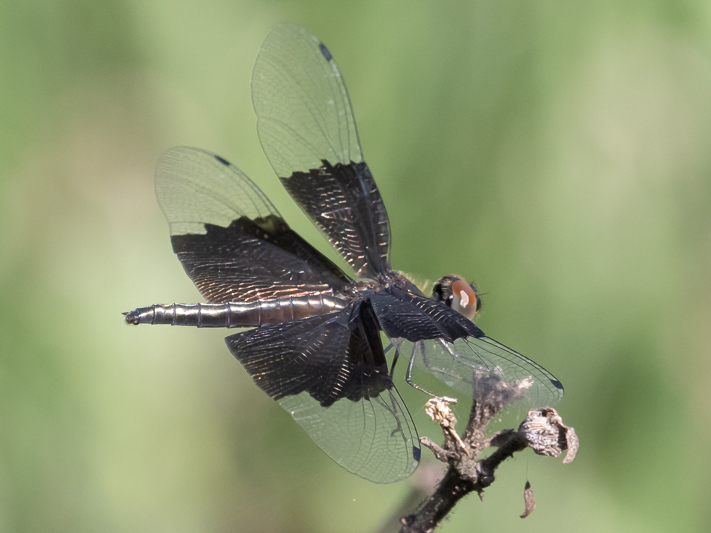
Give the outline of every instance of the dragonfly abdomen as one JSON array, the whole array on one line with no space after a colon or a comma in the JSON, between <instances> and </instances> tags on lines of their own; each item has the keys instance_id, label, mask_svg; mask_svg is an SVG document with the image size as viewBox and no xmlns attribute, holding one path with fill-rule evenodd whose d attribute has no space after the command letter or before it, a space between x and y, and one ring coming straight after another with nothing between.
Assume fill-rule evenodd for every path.
<instances>
[{"instance_id":1,"label":"dragonfly abdomen","mask_svg":"<svg viewBox=\"0 0 711 533\"><path fill-rule=\"evenodd\" d=\"M136 309L125 314L127 323L136 325L141 324L166 324L180 326L233 328L238 327L257 327L265 324L285 322L336 311L344 308L348 304L344 300L326 295L302 295L275 298L251 302L231 302L215 304L155 304L151 306Z\"/></svg>"}]
</instances>

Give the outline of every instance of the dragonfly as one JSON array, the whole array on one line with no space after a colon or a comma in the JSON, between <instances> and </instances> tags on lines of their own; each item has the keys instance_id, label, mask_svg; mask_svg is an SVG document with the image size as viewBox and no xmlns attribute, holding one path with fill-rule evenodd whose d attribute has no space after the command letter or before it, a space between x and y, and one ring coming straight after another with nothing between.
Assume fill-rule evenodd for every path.
<instances>
[{"instance_id":1,"label":"dragonfly","mask_svg":"<svg viewBox=\"0 0 711 533\"><path fill-rule=\"evenodd\" d=\"M352 269L352 277L293 230L259 187L238 168L217 154L190 147L170 148L158 161L155 179L156 196L170 226L172 249L207 303L187 304L157 304L125 313L128 324L169 324L179 326L242 328L225 339L228 348L260 388L283 407L323 451L345 469L375 483L391 483L407 477L419 466L421 450L417 429L392 379L396 359L408 360L406 381L413 385L412 368L426 371L456 390L471 396L481 377L495 373L509 380L530 380L526 395L531 406L551 406L563 397L563 385L552 374L528 358L485 335L472 319L482 304L474 284L449 274L435 283L432 295L425 295L406 275L390 268L391 228L384 202L363 156L350 100L341 72L327 47L303 28L283 24L272 31L263 42L254 67L251 88L259 138L266 156L287 192ZM390 369L385 355L394 354Z\"/></svg>"}]
</instances>

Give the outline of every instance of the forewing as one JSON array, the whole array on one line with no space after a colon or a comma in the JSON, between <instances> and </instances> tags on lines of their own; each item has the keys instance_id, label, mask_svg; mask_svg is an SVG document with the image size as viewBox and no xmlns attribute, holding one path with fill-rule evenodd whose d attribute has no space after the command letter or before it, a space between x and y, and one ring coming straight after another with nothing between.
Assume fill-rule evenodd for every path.
<instances>
[{"instance_id":1,"label":"forewing","mask_svg":"<svg viewBox=\"0 0 711 533\"><path fill-rule=\"evenodd\" d=\"M340 289L350 280L342 271L289 228L279 213L260 189L236 167L217 155L196 148L179 147L168 150L159 160L155 182L158 201L170 225L172 246L190 277L208 302L246 301L300 294L328 294Z\"/></svg>"},{"instance_id":2,"label":"forewing","mask_svg":"<svg viewBox=\"0 0 711 533\"><path fill-rule=\"evenodd\" d=\"M404 339L398 339L393 342L402 356L414 362L415 366L433 375L453 389L471 396L474 390L486 386L487 379L493 376L507 382L519 381L525 391L526 405L530 408L552 406L562 399L564 392L562 383L547 370L527 357L488 337L463 337L450 342L440 338L411 342Z\"/></svg>"},{"instance_id":3,"label":"forewing","mask_svg":"<svg viewBox=\"0 0 711 533\"><path fill-rule=\"evenodd\" d=\"M463 337L479 337L485 334L467 318L443 304L421 295L404 290L392 288L387 292L383 291L375 293L371 296L372 305L382 329L389 338L403 338L410 341L417 341L438 338L442 338L450 342Z\"/></svg>"},{"instance_id":4,"label":"forewing","mask_svg":"<svg viewBox=\"0 0 711 533\"><path fill-rule=\"evenodd\" d=\"M364 338L349 328L350 309L339 312L251 330L227 337L226 341L230 350L243 365L259 387L281 404L303 428L320 448L347 470L373 482L390 483L409 476L417 466L420 454L419 442L414 424L389 375L385 366L374 366Z\"/></svg>"},{"instance_id":5,"label":"forewing","mask_svg":"<svg viewBox=\"0 0 711 533\"><path fill-rule=\"evenodd\" d=\"M363 159L354 118L347 90L340 72L328 49L304 29L291 25L282 25L273 30L264 41L255 64L252 81L252 94L261 144L273 168L292 197L360 276L370 277L390 270L390 229L388 215L375 182Z\"/></svg>"}]
</instances>

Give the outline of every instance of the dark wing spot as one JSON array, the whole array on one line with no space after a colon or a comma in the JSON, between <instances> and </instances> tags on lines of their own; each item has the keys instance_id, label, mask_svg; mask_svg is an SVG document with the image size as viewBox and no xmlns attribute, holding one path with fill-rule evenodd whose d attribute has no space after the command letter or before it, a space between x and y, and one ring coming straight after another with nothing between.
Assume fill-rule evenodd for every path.
<instances>
[{"instance_id":1,"label":"dark wing spot","mask_svg":"<svg viewBox=\"0 0 711 533\"><path fill-rule=\"evenodd\" d=\"M217 155L214 155L215 159L221 163L226 166L230 166L230 164L228 161Z\"/></svg>"},{"instance_id":2,"label":"dark wing spot","mask_svg":"<svg viewBox=\"0 0 711 533\"><path fill-rule=\"evenodd\" d=\"M320 43L319 46L321 52L327 61L331 61L332 60L332 56L330 52L327 48L323 43Z\"/></svg>"},{"instance_id":3,"label":"dark wing spot","mask_svg":"<svg viewBox=\"0 0 711 533\"><path fill-rule=\"evenodd\" d=\"M417 447L413 446L412 451L413 457L415 461L420 462L421 456L421 449Z\"/></svg>"},{"instance_id":4,"label":"dark wing spot","mask_svg":"<svg viewBox=\"0 0 711 533\"><path fill-rule=\"evenodd\" d=\"M552 379L551 382L555 387L561 390L564 390L564 388L562 384L559 380L555 379Z\"/></svg>"}]
</instances>

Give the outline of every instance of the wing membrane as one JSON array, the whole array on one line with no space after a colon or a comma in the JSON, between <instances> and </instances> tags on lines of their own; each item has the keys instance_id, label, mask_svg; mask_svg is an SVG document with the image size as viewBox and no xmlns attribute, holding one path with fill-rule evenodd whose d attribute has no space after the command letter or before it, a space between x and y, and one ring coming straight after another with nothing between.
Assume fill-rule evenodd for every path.
<instances>
[{"instance_id":1,"label":"wing membrane","mask_svg":"<svg viewBox=\"0 0 711 533\"><path fill-rule=\"evenodd\" d=\"M159 203L170 225L173 248L187 273L208 302L247 301L291 295L333 293L341 288L350 280L341 270L290 229L279 213L263 192L238 168L216 155L196 148L179 147L168 150L161 158L156 169L156 192Z\"/></svg>"},{"instance_id":2,"label":"wing membrane","mask_svg":"<svg viewBox=\"0 0 711 533\"><path fill-rule=\"evenodd\" d=\"M562 399L565 390L559 380L544 368L525 356L486 336L477 338L473 337L460 338L451 343L441 339L433 339L411 342L404 339L398 339L392 342L402 355L410 359L415 366L431 374L450 387L460 392L471 396L481 380L495 374L507 381L531 379L531 384L526 393L526 398L530 408L552 406Z\"/></svg>"},{"instance_id":3,"label":"wing membrane","mask_svg":"<svg viewBox=\"0 0 711 533\"><path fill-rule=\"evenodd\" d=\"M280 25L267 36L260 49L252 75L252 98L258 121L259 135L268 158L280 178L287 178L295 171L307 171L321 166L323 159L332 165L363 162L358 135L347 89L336 64L326 47L304 29L293 25Z\"/></svg>"},{"instance_id":4,"label":"wing membrane","mask_svg":"<svg viewBox=\"0 0 711 533\"><path fill-rule=\"evenodd\" d=\"M415 426L388 373L382 356L382 364L377 364L380 358L369 351L369 343L365 336L349 328L350 309L339 312L251 330L228 337L226 341L230 350L243 365L259 387L281 404L303 428L321 449L347 470L373 482L384 483L394 482L411 474L418 465L420 450Z\"/></svg>"},{"instance_id":5,"label":"wing membrane","mask_svg":"<svg viewBox=\"0 0 711 533\"><path fill-rule=\"evenodd\" d=\"M393 388L373 398L354 402L342 399L325 409L306 393L295 396L289 396L278 402L288 411L323 451L348 471L375 483L389 483L401 480L412 474L419 464L420 449L415 426L397 390Z\"/></svg>"},{"instance_id":6,"label":"wing membrane","mask_svg":"<svg viewBox=\"0 0 711 533\"><path fill-rule=\"evenodd\" d=\"M265 153L289 193L309 217L325 234L331 243L360 276L373 277L390 269L390 229L388 215L374 180L363 159L354 118L347 90L339 70L328 49L304 29L283 24L270 33L263 43L255 64L252 82L252 97L258 121L258 133Z\"/></svg>"}]
</instances>

